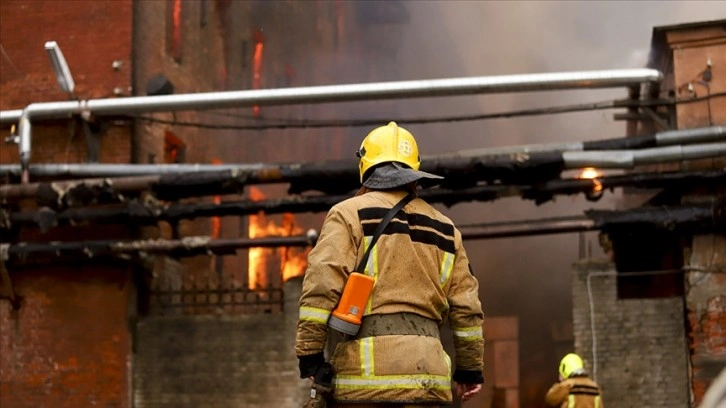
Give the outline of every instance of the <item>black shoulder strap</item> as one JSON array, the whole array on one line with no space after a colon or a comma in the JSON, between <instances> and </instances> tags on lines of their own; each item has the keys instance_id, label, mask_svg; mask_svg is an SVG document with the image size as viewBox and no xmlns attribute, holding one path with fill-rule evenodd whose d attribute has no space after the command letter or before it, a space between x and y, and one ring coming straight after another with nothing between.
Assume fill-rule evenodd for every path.
<instances>
[{"instance_id":1,"label":"black shoulder strap","mask_svg":"<svg viewBox=\"0 0 726 408\"><path fill-rule=\"evenodd\" d=\"M364 267L367 262L370 252L387 225L394 216L408 203L414 198L414 194L410 193L388 211L375 230L370 243L364 255L355 271L362 272Z\"/></svg>"}]
</instances>

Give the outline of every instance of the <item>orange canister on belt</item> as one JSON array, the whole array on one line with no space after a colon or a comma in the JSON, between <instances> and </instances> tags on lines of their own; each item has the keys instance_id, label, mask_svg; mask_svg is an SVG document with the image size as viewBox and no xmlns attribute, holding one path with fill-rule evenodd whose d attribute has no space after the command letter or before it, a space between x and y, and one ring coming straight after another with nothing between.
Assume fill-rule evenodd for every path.
<instances>
[{"instance_id":1,"label":"orange canister on belt","mask_svg":"<svg viewBox=\"0 0 726 408\"><path fill-rule=\"evenodd\" d=\"M339 304L332 313L328 321L328 325L332 328L348 335L356 335L360 327L364 311L375 282L374 278L357 272L352 272L349 276L342 294Z\"/></svg>"}]
</instances>

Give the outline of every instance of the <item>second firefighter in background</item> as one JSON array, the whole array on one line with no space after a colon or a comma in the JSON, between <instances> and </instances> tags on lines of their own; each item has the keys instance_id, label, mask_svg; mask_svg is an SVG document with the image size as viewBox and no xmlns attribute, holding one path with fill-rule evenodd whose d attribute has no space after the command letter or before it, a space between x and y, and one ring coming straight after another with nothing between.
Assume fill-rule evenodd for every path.
<instances>
[{"instance_id":1,"label":"second firefighter in background","mask_svg":"<svg viewBox=\"0 0 726 408\"><path fill-rule=\"evenodd\" d=\"M363 273L376 279L365 312L359 334L337 344L330 360L335 373L332 399L336 406L355 407L387 405L434 406L452 403L451 380L455 381L457 391L465 401L480 391L483 380L483 315L479 298L479 286L470 266L460 233L452 221L420 198L414 198L392 219L372 249ZM369 132L358 151L361 189L355 196L334 206L326 216L319 239L308 257L308 265L303 282L296 342L301 378L313 377L325 362L324 351L328 337L328 320L339 301L347 279L363 257L375 229L385 214L409 193L416 195L418 184L434 182L442 177L419 171L420 159L417 143L408 131L392 122ZM454 336L455 358L454 363L444 350L439 337L439 328L447 317Z\"/></svg>"}]
</instances>

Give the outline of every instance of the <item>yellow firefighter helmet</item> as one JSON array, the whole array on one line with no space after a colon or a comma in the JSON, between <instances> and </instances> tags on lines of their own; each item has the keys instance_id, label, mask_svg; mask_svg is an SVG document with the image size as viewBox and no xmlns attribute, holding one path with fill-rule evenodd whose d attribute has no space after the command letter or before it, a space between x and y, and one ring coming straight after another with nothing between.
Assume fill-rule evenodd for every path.
<instances>
[{"instance_id":1,"label":"yellow firefighter helmet","mask_svg":"<svg viewBox=\"0 0 726 408\"><path fill-rule=\"evenodd\" d=\"M420 158L417 143L412 134L392 121L388 125L379 127L371 131L364 139L356 155L360 158L359 163L360 181L363 182L367 171L376 165L387 162L396 162L404 164L414 170L418 170L420 166Z\"/></svg>"},{"instance_id":2,"label":"yellow firefighter helmet","mask_svg":"<svg viewBox=\"0 0 726 408\"><path fill-rule=\"evenodd\" d=\"M561 361L559 367L559 372L563 378L567 379L574 374L580 374L585 372L584 367L583 361L579 355L572 353L568 353L570 354L565 355Z\"/></svg>"}]
</instances>

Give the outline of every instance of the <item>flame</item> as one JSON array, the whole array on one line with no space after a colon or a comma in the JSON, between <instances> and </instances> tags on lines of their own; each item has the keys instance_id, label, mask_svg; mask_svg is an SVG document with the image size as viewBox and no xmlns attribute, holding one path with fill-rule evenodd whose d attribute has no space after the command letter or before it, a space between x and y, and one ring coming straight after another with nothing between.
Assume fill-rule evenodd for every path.
<instances>
[{"instance_id":1,"label":"flame","mask_svg":"<svg viewBox=\"0 0 726 408\"><path fill-rule=\"evenodd\" d=\"M595 168L589 167L584 168L578 178L583 179L591 179L593 182L593 192L597 193L602 191L603 189L602 183L596 179L603 174Z\"/></svg>"},{"instance_id":2,"label":"flame","mask_svg":"<svg viewBox=\"0 0 726 408\"><path fill-rule=\"evenodd\" d=\"M280 248L249 248L248 257L249 266L248 273L249 289L269 286L268 268L279 261L281 277L283 282L289 279L303 274L307 266L307 256L311 248L304 249L284 247ZM248 235L251 239L272 236L287 236L303 234L303 230L297 223L292 213L283 214L280 224L269 218L262 212L249 217ZM251 186L249 196L251 200L256 201L264 199L265 195L257 188Z\"/></svg>"}]
</instances>

